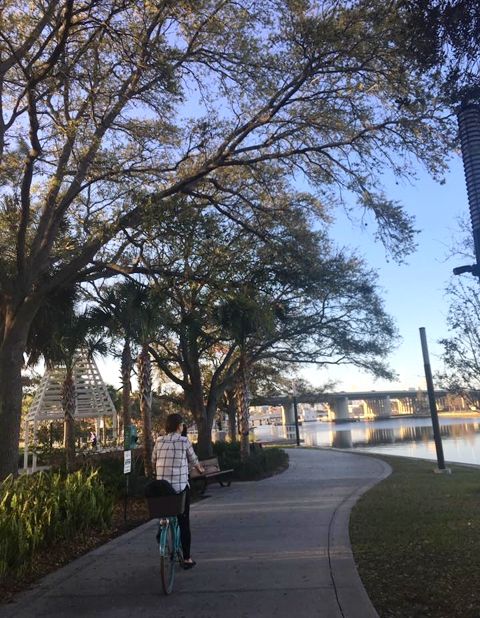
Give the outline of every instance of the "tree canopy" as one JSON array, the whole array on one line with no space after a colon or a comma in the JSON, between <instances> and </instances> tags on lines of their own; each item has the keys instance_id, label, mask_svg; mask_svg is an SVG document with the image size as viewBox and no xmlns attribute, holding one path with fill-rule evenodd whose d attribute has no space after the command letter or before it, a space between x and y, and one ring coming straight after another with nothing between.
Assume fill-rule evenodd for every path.
<instances>
[{"instance_id":1,"label":"tree canopy","mask_svg":"<svg viewBox=\"0 0 480 618\"><path fill-rule=\"evenodd\" d=\"M480 332L480 300L478 286L478 280L470 275L453 276L446 288L446 295L449 305L446 321L449 334L438 341L443 348L441 359L444 367L436 373L440 386L458 394L470 397L469 390L480 390L480 359L479 354ZM454 236L452 245L449 251L449 258L460 258L474 261L474 244L470 224L464 216L458 219L458 229Z\"/></svg>"},{"instance_id":2,"label":"tree canopy","mask_svg":"<svg viewBox=\"0 0 480 618\"><path fill-rule=\"evenodd\" d=\"M21 297L61 283L67 278L102 268L101 247L109 246L105 260L115 262L127 242L121 232L138 220L139 206L132 206L131 194L148 185L158 201L182 191L201 193L213 201L259 190L254 188L303 174L324 201L341 200L338 188L355 193L362 207L372 210L379 223L379 234L397 251L411 246L411 221L378 190L378 176L372 173L389 166L398 174L407 173L409 153L420 157L434 174L441 172L452 134L433 74L419 71L410 57L407 71L405 43L396 3L357 1L343 7L337 2L252 2L166 2L99 0L5 3L1 17L2 34L0 152L3 192L1 283L6 298L18 288ZM245 169L241 182L232 182L232 168ZM107 242L120 234L115 244Z\"/></svg>"},{"instance_id":3,"label":"tree canopy","mask_svg":"<svg viewBox=\"0 0 480 618\"><path fill-rule=\"evenodd\" d=\"M411 38L411 48L416 60L422 63L427 70L433 66L441 68L443 75L441 82L442 94L452 104L478 102L480 95L480 0L405 0L406 20Z\"/></svg>"},{"instance_id":4,"label":"tree canopy","mask_svg":"<svg viewBox=\"0 0 480 618\"><path fill-rule=\"evenodd\" d=\"M443 350L442 358L444 369L437 374L441 386L455 393L459 393L468 395L468 391L473 390L480 391L480 358L479 354L480 334L480 301L478 293L478 283L470 283L458 282L454 289L450 288L450 305L447 320L449 335L440 340Z\"/></svg>"},{"instance_id":5,"label":"tree canopy","mask_svg":"<svg viewBox=\"0 0 480 618\"><path fill-rule=\"evenodd\" d=\"M349 362L382 377L392 376L384 360L395 341L396 332L391 320L385 311L374 282L375 275L365 267L360 259L334 247L327 235L328 222L313 232L302 208L290 208L290 215L275 227L275 233L270 241L270 220L257 219L257 233L240 233L211 207L204 208L185 197L186 203L156 224L150 222L141 241L143 261L153 278L157 293L155 304L160 326L151 340L151 352L159 369L184 391L186 400L199 427L207 425L209 434L218 401L225 391L232 388L241 373L241 364L249 368L260 362L292 366L313 363L321 365ZM155 276L155 271L164 272L162 260L166 261L171 273L168 278Z\"/></svg>"},{"instance_id":6,"label":"tree canopy","mask_svg":"<svg viewBox=\"0 0 480 618\"><path fill-rule=\"evenodd\" d=\"M276 202L276 185L293 191L302 183L320 205L349 204L352 198L377 220L379 237L398 259L413 248L414 224L400 206L385 195L378 178L388 168L400 177L412 174L412 158L419 158L436 178L442 173L455 136L435 67L422 64L412 53L401 1L361 0L341 4L336 0L180 0L173 3L168 0L4 0L0 14L0 477L16 470L21 401L20 371L25 343L33 317L49 293L71 282L89 280L136 269L139 257L131 243L146 208L161 209L171 198L183 193L204 200L231 219L252 227L259 208L271 210L272 218L283 205Z\"/></svg>"}]
</instances>

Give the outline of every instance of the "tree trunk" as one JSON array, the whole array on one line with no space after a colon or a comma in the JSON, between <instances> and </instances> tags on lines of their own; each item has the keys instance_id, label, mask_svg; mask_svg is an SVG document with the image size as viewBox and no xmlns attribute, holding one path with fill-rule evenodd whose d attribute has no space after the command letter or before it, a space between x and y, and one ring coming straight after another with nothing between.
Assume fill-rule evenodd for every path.
<instances>
[{"instance_id":1,"label":"tree trunk","mask_svg":"<svg viewBox=\"0 0 480 618\"><path fill-rule=\"evenodd\" d=\"M227 404L227 409L229 429L229 437L231 442L235 442L237 437L237 433L236 424L237 420L236 417L235 394L233 390L227 390L225 393L225 397Z\"/></svg>"},{"instance_id":2,"label":"tree trunk","mask_svg":"<svg viewBox=\"0 0 480 618\"><path fill-rule=\"evenodd\" d=\"M203 399L203 395L201 387L199 389L197 383L197 387L192 389L188 397L191 412L196 424L198 433L197 452L200 459L210 459L213 455L213 451L211 437L211 433L213 418L208 421L207 411Z\"/></svg>"},{"instance_id":3,"label":"tree trunk","mask_svg":"<svg viewBox=\"0 0 480 618\"><path fill-rule=\"evenodd\" d=\"M239 422L240 436L241 444L240 451L242 460L246 460L250 454L249 431L249 388L245 356L243 353L240 359L239 372L236 383L236 396L237 410Z\"/></svg>"},{"instance_id":4,"label":"tree trunk","mask_svg":"<svg viewBox=\"0 0 480 618\"><path fill-rule=\"evenodd\" d=\"M73 374L73 367L67 367L66 375L64 381L62 391L62 403L64 414L64 447L66 451L66 467L69 472L73 471L75 467L75 420L74 422L75 410L76 392Z\"/></svg>"},{"instance_id":5,"label":"tree trunk","mask_svg":"<svg viewBox=\"0 0 480 618\"><path fill-rule=\"evenodd\" d=\"M207 409L205 404L201 372L198 360L198 355L195 354L192 358L190 364L190 368L191 391L189 395L190 407L197 426L198 434L198 442L197 451L200 459L208 459L213 457L212 439L211 432L212 434L213 416L215 409Z\"/></svg>"},{"instance_id":6,"label":"tree trunk","mask_svg":"<svg viewBox=\"0 0 480 618\"><path fill-rule=\"evenodd\" d=\"M148 351L148 343L144 343L138 360L139 370L139 399L140 409L143 427L143 442L144 470L146 477L153 477L152 454L153 446L152 442L151 423L152 392L151 369L151 363Z\"/></svg>"},{"instance_id":7,"label":"tree trunk","mask_svg":"<svg viewBox=\"0 0 480 618\"><path fill-rule=\"evenodd\" d=\"M198 420L196 419L198 434L198 442L197 451L199 459L202 460L213 458L213 450L211 437L212 429L212 423L213 419L209 419L204 416Z\"/></svg>"},{"instance_id":8,"label":"tree trunk","mask_svg":"<svg viewBox=\"0 0 480 618\"><path fill-rule=\"evenodd\" d=\"M2 343L0 347L0 481L12 473L15 477L18 472L19 442L22 408L22 387L21 372L24 360L23 355L26 339L32 316L22 318L17 315L13 324L6 316Z\"/></svg>"},{"instance_id":9,"label":"tree trunk","mask_svg":"<svg viewBox=\"0 0 480 618\"><path fill-rule=\"evenodd\" d=\"M126 338L122 352L121 361L122 396L122 414L123 430L131 421L131 384L132 358L130 344L129 340Z\"/></svg>"}]
</instances>

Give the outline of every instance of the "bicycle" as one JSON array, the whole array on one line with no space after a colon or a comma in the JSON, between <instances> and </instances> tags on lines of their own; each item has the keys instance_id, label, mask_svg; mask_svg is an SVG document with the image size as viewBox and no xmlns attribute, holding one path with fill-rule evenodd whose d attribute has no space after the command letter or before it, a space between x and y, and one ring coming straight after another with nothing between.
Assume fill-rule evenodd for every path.
<instances>
[{"instance_id":1,"label":"bicycle","mask_svg":"<svg viewBox=\"0 0 480 618\"><path fill-rule=\"evenodd\" d=\"M172 592L173 588L175 572L175 558L182 569L184 565L183 555L180 540L180 532L177 517L167 517L159 519L159 531L160 539L159 546L161 579L164 592L167 596Z\"/></svg>"},{"instance_id":2,"label":"bicycle","mask_svg":"<svg viewBox=\"0 0 480 618\"><path fill-rule=\"evenodd\" d=\"M177 516L184 513L186 493L183 492L176 495L146 498L149 512L151 518L158 518L158 530L157 539L159 543L160 565L161 580L164 593L168 596L173 590L175 571L175 561L177 560L182 569L184 565L183 556L180 539L180 531Z\"/></svg>"}]
</instances>

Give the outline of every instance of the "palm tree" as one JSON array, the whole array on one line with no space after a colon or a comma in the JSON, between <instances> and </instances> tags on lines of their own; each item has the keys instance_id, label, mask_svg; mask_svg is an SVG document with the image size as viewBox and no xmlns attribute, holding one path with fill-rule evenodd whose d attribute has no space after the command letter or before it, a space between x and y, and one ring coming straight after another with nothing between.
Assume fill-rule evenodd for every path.
<instances>
[{"instance_id":1,"label":"palm tree","mask_svg":"<svg viewBox=\"0 0 480 618\"><path fill-rule=\"evenodd\" d=\"M132 353L132 346L140 345L140 352L137 359L139 386L139 405L142 422L143 434L144 464L145 474L151 477L153 473L151 459L153 446L151 431L152 388L150 355L148 349L159 322L158 303L154 300L151 288L132 279L123 282L98 293L97 299L98 304L91 312L98 324L106 328L111 338L123 341L121 356L122 390L122 413L124 427L131 423L131 375L135 364Z\"/></svg>"},{"instance_id":2,"label":"palm tree","mask_svg":"<svg viewBox=\"0 0 480 618\"><path fill-rule=\"evenodd\" d=\"M143 436L144 440L143 444L144 452L144 470L147 477L153 476L152 457L153 444L151 428L152 392L151 363L148 349L149 345L149 339L145 338L142 343L141 350L138 359L139 389L139 404L143 428Z\"/></svg>"},{"instance_id":3,"label":"palm tree","mask_svg":"<svg viewBox=\"0 0 480 618\"><path fill-rule=\"evenodd\" d=\"M237 437L236 418L235 389L231 387L225 390L224 397L225 402L227 411L228 421L228 425L229 437L231 442L235 442Z\"/></svg>"},{"instance_id":4,"label":"palm tree","mask_svg":"<svg viewBox=\"0 0 480 618\"><path fill-rule=\"evenodd\" d=\"M91 315L100 327L106 328L112 340L121 342L122 346L120 355L121 361L122 407L122 423L124 427L131 423L131 377L135 362L132 352L132 345L138 337L137 322L139 285L133 280L126 281L97 291L95 298L96 305L91 309Z\"/></svg>"},{"instance_id":5,"label":"palm tree","mask_svg":"<svg viewBox=\"0 0 480 618\"><path fill-rule=\"evenodd\" d=\"M238 347L238 367L234 377L233 390L234 400L236 404L241 446L241 459L245 460L250 456L249 430L249 370L248 339L257 332L268 330L271 323L271 313L262 306L259 301L254 298L254 294L248 288L241 293L230 299L220 308L219 317L220 322L236 343Z\"/></svg>"},{"instance_id":6,"label":"palm tree","mask_svg":"<svg viewBox=\"0 0 480 618\"><path fill-rule=\"evenodd\" d=\"M159 303L155 300L155 292L150 288L139 285L135 299L136 315L135 321L137 332L137 342L140 346L140 352L138 359L139 405L143 428L144 470L147 477L153 476L152 457L153 444L151 431L152 403L152 370L149 349L160 322L160 315L157 308Z\"/></svg>"},{"instance_id":7,"label":"palm tree","mask_svg":"<svg viewBox=\"0 0 480 618\"><path fill-rule=\"evenodd\" d=\"M235 393L241 440L241 459L244 460L248 458L250 454L250 450L249 433L250 429L249 424L249 383L247 369L246 351L245 346L240 346L239 365L235 386Z\"/></svg>"}]
</instances>

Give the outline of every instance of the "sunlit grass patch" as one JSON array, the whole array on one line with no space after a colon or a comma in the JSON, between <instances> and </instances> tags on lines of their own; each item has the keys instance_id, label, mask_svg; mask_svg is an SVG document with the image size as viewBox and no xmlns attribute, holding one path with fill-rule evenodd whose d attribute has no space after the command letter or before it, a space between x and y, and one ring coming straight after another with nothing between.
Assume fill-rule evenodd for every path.
<instances>
[{"instance_id":1,"label":"sunlit grass patch","mask_svg":"<svg viewBox=\"0 0 480 618\"><path fill-rule=\"evenodd\" d=\"M354 508L350 523L350 533L356 562L363 582L371 599L381 618L417 618L431 616L437 618L480 618L480 469L451 465L453 475L434 475L435 462L426 462L405 458L381 456L394 468L391 476L365 494Z\"/></svg>"}]
</instances>

